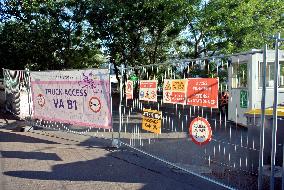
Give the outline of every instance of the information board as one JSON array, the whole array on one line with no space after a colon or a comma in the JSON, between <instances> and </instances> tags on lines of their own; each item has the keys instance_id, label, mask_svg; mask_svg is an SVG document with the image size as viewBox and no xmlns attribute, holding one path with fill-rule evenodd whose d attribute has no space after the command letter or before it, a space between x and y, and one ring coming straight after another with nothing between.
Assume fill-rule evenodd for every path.
<instances>
[{"instance_id":1,"label":"information board","mask_svg":"<svg viewBox=\"0 0 284 190\"><path fill-rule=\"evenodd\" d=\"M166 79L164 80L163 93L163 103L184 104L186 104L186 99L187 83L187 79Z\"/></svg>"},{"instance_id":2,"label":"information board","mask_svg":"<svg viewBox=\"0 0 284 190\"><path fill-rule=\"evenodd\" d=\"M129 80L128 80L126 84L126 99L133 99L133 89L134 85L133 87L133 81Z\"/></svg>"},{"instance_id":3,"label":"information board","mask_svg":"<svg viewBox=\"0 0 284 190\"><path fill-rule=\"evenodd\" d=\"M240 107L243 108L248 108L248 91L246 90L241 90L240 93Z\"/></svg>"},{"instance_id":4,"label":"information board","mask_svg":"<svg viewBox=\"0 0 284 190\"><path fill-rule=\"evenodd\" d=\"M142 122L142 129L152 132L156 134L161 134L161 128L162 112L160 111L148 109L143 109Z\"/></svg>"},{"instance_id":5,"label":"information board","mask_svg":"<svg viewBox=\"0 0 284 190\"><path fill-rule=\"evenodd\" d=\"M97 69L95 70L92 69L88 70L59 71L45 72L30 72L33 104L33 116L34 118L60 122L92 127L110 129L112 126L111 120L110 97L110 90L109 71L106 69Z\"/></svg>"},{"instance_id":6,"label":"information board","mask_svg":"<svg viewBox=\"0 0 284 190\"><path fill-rule=\"evenodd\" d=\"M218 86L219 80L216 78L190 78L188 79L187 98L187 105L197 106L214 108L218 108Z\"/></svg>"},{"instance_id":7,"label":"information board","mask_svg":"<svg viewBox=\"0 0 284 190\"><path fill-rule=\"evenodd\" d=\"M150 101L157 102L157 87L158 81L156 80L140 80L140 85L139 96L139 100L146 101Z\"/></svg>"}]
</instances>

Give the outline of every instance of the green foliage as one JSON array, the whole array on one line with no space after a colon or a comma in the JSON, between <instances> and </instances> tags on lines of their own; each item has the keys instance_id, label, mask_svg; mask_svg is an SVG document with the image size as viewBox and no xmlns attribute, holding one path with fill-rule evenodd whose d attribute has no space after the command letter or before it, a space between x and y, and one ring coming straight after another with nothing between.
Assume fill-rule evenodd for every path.
<instances>
[{"instance_id":1,"label":"green foliage","mask_svg":"<svg viewBox=\"0 0 284 190\"><path fill-rule=\"evenodd\" d=\"M93 35L92 30L85 17L88 5L87 1L66 1L38 0L39 1L24 0L20 1L14 0L0 2L4 8L0 10L3 24L0 33L0 56L4 58L0 62L4 67L14 69L23 69L27 67L31 69L57 69L74 68L97 67L106 60L99 50L99 45Z\"/></svg>"},{"instance_id":2,"label":"green foliage","mask_svg":"<svg viewBox=\"0 0 284 190\"><path fill-rule=\"evenodd\" d=\"M175 50L179 53L179 57L188 57L195 58L217 54L224 54L241 52L250 50L254 48L262 48L264 44L270 42L270 37L279 32L284 33L284 20L283 16L284 8L284 3L280 0L277 1L273 0L238 0L234 1L224 0L214 0L210 1L197 1L193 8L192 13L188 20L188 26L181 37L175 41ZM184 49L187 51L182 51Z\"/></svg>"},{"instance_id":3,"label":"green foliage","mask_svg":"<svg viewBox=\"0 0 284 190\"><path fill-rule=\"evenodd\" d=\"M269 37L279 32L283 32L284 28L284 18L281 18L281 15L284 11L284 5L283 1L267 0L257 0L241 1L243 0L231 1L217 0L209 3L210 11L218 9L218 14L214 17L218 23L221 23L219 30L226 34L227 43L225 47L229 47L227 51L228 52L245 51L249 49L256 48L262 48L264 44L269 41Z\"/></svg>"},{"instance_id":4,"label":"green foliage","mask_svg":"<svg viewBox=\"0 0 284 190\"><path fill-rule=\"evenodd\" d=\"M124 1L102 0L103 1L93 3L89 15L89 20L97 35L102 41L102 43L111 59L113 63L131 65L140 65L154 63L166 59L165 55L168 51L171 40L178 36L181 30L185 27L186 23L182 19L183 14L189 5L184 3L184 1L143 1L137 0L131 1Z\"/></svg>"},{"instance_id":5,"label":"green foliage","mask_svg":"<svg viewBox=\"0 0 284 190\"><path fill-rule=\"evenodd\" d=\"M284 35L284 3L280 0L213 0L209 1L197 0L134 0L130 1L108 0L93 1L89 0L3 0L0 4L0 63L5 67L13 69L22 69L26 67L33 69L52 69L75 68L98 67L101 63L109 61L114 64L117 76L119 71L117 67L122 64L129 66L152 64L162 62L174 58L196 58L218 54L236 53L242 51L247 51L253 48L261 48L266 43L270 41L269 37L278 32ZM193 76L195 70L199 75L213 77L218 64L211 61L207 61L204 69L194 68Z\"/></svg>"}]
</instances>

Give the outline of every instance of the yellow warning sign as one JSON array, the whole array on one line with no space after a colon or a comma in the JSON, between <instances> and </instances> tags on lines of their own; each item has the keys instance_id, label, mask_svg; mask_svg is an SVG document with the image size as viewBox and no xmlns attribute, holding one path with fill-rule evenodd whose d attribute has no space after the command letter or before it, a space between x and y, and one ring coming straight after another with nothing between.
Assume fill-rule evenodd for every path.
<instances>
[{"instance_id":1,"label":"yellow warning sign","mask_svg":"<svg viewBox=\"0 0 284 190\"><path fill-rule=\"evenodd\" d=\"M181 92L185 92L186 88L186 86L187 80L183 79L179 79L181 80L172 80L172 90L174 91Z\"/></svg>"},{"instance_id":2,"label":"yellow warning sign","mask_svg":"<svg viewBox=\"0 0 284 190\"><path fill-rule=\"evenodd\" d=\"M156 134L161 134L161 128L162 112L160 111L148 109L143 109L142 122L142 129L152 132Z\"/></svg>"}]
</instances>

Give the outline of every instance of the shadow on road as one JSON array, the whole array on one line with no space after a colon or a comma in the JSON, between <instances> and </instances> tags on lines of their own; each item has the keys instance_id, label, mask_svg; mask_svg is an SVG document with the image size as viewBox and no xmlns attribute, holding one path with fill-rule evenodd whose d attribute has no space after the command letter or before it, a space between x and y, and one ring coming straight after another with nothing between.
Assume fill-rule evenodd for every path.
<instances>
[{"instance_id":1,"label":"shadow on road","mask_svg":"<svg viewBox=\"0 0 284 190\"><path fill-rule=\"evenodd\" d=\"M208 188L211 189L220 189L220 187L203 180L194 176L182 173L173 172L173 170L165 165L153 159L129 150L124 149L120 151L109 151L107 154L103 153L99 158L91 160L68 163L58 164L52 166L52 171L29 171L25 170L21 171L7 171L3 173L4 175L28 179L41 180L72 181L95 181L108 182L131 183L139 183L144 184L141 189L204 189ZM105 144L102 142L94 143L93 139L91 144L89 139L87 142L79 144L79 146L84 146L92 144L95 146ZM39 159L43 158L40 156L47 156L45 159L48 159L48 155L42 155L38 156ZM3 156L9 156L9 152L8 154L4 152Z\"/></svg>"},{"instance_id":2,"label":"shadow on road","mask_svg":"<svg viewBox=\"0 0 284 190\"><path fill-rule=\"evenodd\" d=\"M54 144L58 144L58 143L51 141L38 138L27 136L19 134L7 132L0 131L0 142L14 142L31 143L37 143Z\"/></svg>"},{"instance_id":3,"label":"shadow on road","mask_svg":"<svg viewBox=\"0 0 284 190\"><path fill-rule=\"evenodd\" d=\"M184 174L178 174L171 172L168 168L157 163L150 168L144 167L143 162L148 160L139 160L137 157L136 161L125 159L125 156L121 156L121 152L112 152L105 157L97 158L99 159L54 165L51 172L47 171L10 171L4 172L5 175L22 178L43 180L86 181L120 182L125 183L142 183L146 185L141 189L197 189L198 185L202 187L207 187L210 189L219 189L213 185L195 178L195 177Z\"/></svg>"},{"instance_id":4,"label":"shadow on road","mask_svg":"<svg viewBox=\"0 0 284 190\"><path fill-rule=\"evenodd\" d=\"M0 112L0 119L2 119L6 121L7 124L8 122L8 120L16 120L20 119L16 116L8 112L4 113L1 109Z\"/></svg>"},{"instance_id":5,"label":"shadow on road","mask_svg":"<svg viewBox=\"0 0 284 190\"><path fill-rule=\"evenodd\" d=\"M62 160L56 153L52 153L36 152L32 152L14 151L1 151L1 154L3 158L13 158L26 159L43 160L47 160L62 161Z\"/></svg>"}]
</instances>

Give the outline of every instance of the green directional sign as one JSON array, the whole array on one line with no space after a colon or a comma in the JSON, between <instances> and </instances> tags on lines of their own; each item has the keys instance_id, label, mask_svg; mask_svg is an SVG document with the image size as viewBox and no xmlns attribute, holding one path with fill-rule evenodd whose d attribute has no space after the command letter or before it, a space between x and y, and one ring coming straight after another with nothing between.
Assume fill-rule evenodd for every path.
<instances>
[{"instance_id":1,"label":"green directional sign","mask_svg":"<svg viewBox=\"0 0 284 190\"><path fill-rule=\"evenodd\" d=\"M137 81L138 79L139 78L135 75L132 75L130 78L131 81Z\"/></svg>"},{"instance_id":2,"label":"green directional sign","mask_svg":"<svg viewBox=\"0 0 284 190\"><path fill-rule=\"evenodd\" d=\"M246 90L241 90L240 93L240 107L243 108L248 108L248 91Z\"/></svg>"}]
</instances>

